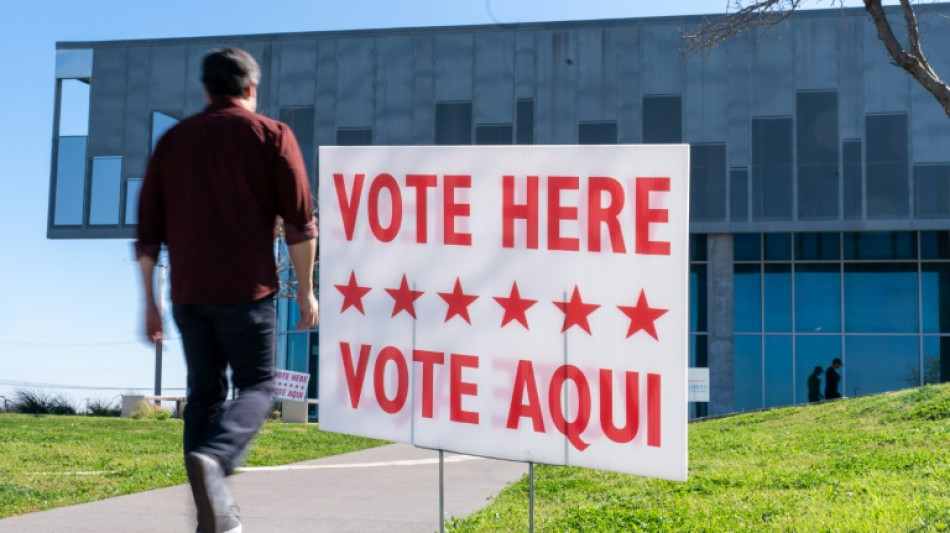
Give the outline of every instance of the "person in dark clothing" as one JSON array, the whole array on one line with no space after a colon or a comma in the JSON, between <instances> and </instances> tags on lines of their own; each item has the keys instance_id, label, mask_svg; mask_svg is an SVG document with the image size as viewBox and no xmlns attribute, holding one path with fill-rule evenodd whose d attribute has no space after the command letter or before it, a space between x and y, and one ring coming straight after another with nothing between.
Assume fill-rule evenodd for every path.
<instances>
[{"instance_id":1,"label":"person in dark clothing","mask_svg":"<svg viewBox=\"0 0 950 533\"><path fill-rule=\"evenodd\" d=\"M838 387L841 379L837 369L843 366L841 359L835 358L832 363L825 372L825 399L829 400L843 397L838 391Z\"/></svg>"},{"instance_id":2,"label":"person in dark clothing","mask_svg":"<svg viewBox=\"0 0 950 533\"><path fill-rule=\"evenodd\" d=\"M239 533L243 530L226 479L240 463L262 421L271 412L275 358L276 317L274 295L279 287L273 250L275 220L281 217L298 286L297 301L301 318L296 327L307 330L316 324L317 309L312 285L317 229L312 212L312 197L301 151L289 125L255 114L260 69L251 55L235 47L209 51L202 64L202 80L209 105L201 112L180 122L161 137L149 162L141 192L136 253L141 269L146 307L146 334L153 343L163 339L162 317L157 308L152 277L161 245L166 243L170 259L172 312L181 335L187 369L187 405L183 419L185 464L197 511L198 533ZM239 396L226 406L228 366Z\"/></svg>"},{"instance_id":3,"label":"person in dark clothing","mask_svg":"<svg viewBox=\"0 0 950 533\"><path fill-rule=\"evenodd\" d=\"M823 398L821 391L821 375L824 371L823 367L819 366L816 366L812 374L808 378L808 396L809 402L820 402Z\"/></svg>"}]
</instances>

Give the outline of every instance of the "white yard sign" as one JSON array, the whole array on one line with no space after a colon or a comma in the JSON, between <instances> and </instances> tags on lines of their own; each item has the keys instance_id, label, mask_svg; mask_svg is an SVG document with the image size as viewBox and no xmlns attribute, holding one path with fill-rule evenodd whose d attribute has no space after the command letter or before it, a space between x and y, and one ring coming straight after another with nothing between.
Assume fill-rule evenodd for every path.
<instances>
[{"instance_id":1,"label":"white yard sign","mask_svg":"<svg viewBox=\"0 0 950 533\"><path fill-rule=\"evenodd\" d=\"M275 398L291 400L304 401L307 399L307 390L310 374L283 370L275 370L274 390L273 394Z\"/></svg>"},{"instance_id":2,"label":"white yard sign","mask_svg":"<svg viewBox=\"0 0 950 533\"><path fill-rule=\"evenodd\" d=\"M581 466L677 480L687 477L688 146L682 146L320 147L320 428L409 443L417 446L512 460Z\"/></svg>"}]
</instances>

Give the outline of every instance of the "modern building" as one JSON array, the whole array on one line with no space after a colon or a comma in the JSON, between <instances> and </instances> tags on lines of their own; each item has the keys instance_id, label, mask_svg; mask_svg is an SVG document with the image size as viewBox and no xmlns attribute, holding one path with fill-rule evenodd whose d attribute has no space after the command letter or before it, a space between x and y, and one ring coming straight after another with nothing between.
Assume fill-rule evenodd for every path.
<instances>
[{"instance_id":1,"label":"modern building","mask_svg":"<svg viewBox=\"0 0 950 533\"><path fill-rule=\"evenodd\" d=\"M844 361L842 391L848 397L950 380L950 119L928 93L891 63L863 9L801 11L765 35L743 34L700 56L683 58L681 32L703 23L703 16L483 26L372 30L109 42L70 42L57 44L56 98L48 238L131 238L135 232L137 195L150 150L165 128L204 107L198 71L203 53L216 46L237 45L249 50L262 64L259 111L289 123L303 146L312 179L319 145L543 144L684 143L691 144L691 365L711 368L711 414L807 402L807 375L838 357ZM950 4L919 6L925 46L935 71L950 77ZM315 338L288 329L294 320L293 302L282 304L282 366L315 372ZM693 415L707 414L706 405L698 404Z\"/></svg>"}]
</instances>

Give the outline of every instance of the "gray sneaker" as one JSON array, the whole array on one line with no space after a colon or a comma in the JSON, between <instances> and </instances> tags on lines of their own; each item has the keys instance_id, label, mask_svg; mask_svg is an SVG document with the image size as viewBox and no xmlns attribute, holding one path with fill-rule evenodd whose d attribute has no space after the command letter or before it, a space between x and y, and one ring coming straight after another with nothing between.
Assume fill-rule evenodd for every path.
<instances>
[{"instance_id":1,"label":"gray sneaker","mask_svg":"<svg viewBox=\"0 0 950 533\"><path fill-rule=\"evenodd\" d=\"M197 533L242 533L242 526L236 515L236 506L227 485L225 473L219 462L215 458L200 452L191 452L186 457L185 463L197 511L198 524Z\"/></svg>"}]
</instances>

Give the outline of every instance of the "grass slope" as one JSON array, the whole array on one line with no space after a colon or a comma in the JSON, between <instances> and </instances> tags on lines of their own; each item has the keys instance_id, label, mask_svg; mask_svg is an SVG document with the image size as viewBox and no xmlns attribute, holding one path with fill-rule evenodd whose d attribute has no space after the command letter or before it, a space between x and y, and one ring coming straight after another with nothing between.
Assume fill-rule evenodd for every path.
<instances>
[{"instance_id":1,"label":"grass slope","mask_svg":"<svg viewBox=\"0 0 950 533\"><path fill-rule=\"evenodd\" d=\"M163 487L188 482L183 465L181 439L182 429L180 420L142 420L72 416L40 416L0 414L0 518ZM319 431L316 425L266 423L246 461L248 466L265 466L291 463L381 445L381 441Z\"/></svg>"},{"instance_id":2,"label":"grass slope","mask_svg":"<svg viewBox=\"0 0 950 533\"><path fill-rule=\"evenodd\" d=\"M569 467L537 466L535 474L537 532L627 532L631 531L710 532L917 532L950 531L950 386L931 387L805 406L778 409L692 423L689 427L689 481L679 483ZM450 521L451 532L526 531L528 523L528 482L526 478L504 490L488 507L469 517Z\"/></svg>"}]
</instances>

